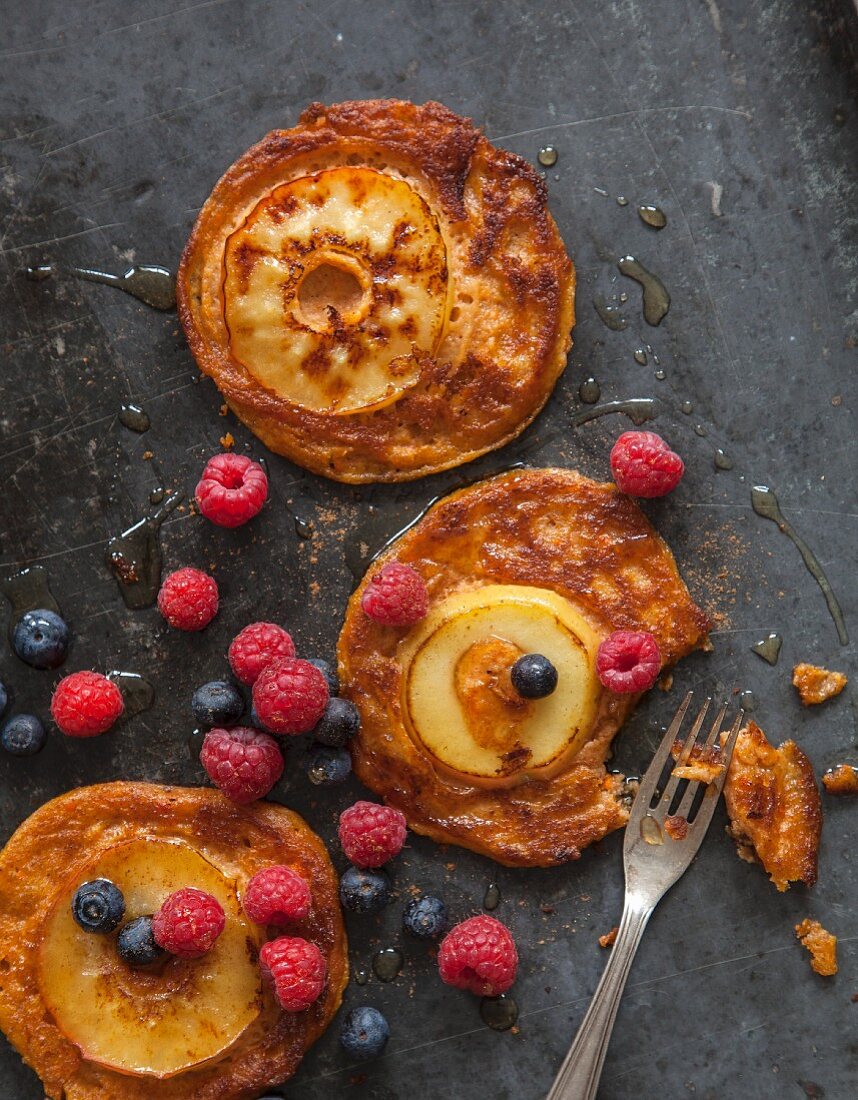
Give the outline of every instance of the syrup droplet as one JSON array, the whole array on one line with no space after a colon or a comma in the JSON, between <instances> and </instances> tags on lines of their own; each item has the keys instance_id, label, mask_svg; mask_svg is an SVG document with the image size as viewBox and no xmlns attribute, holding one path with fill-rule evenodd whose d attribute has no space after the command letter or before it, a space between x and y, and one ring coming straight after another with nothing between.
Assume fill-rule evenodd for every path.
<instances>
[{"instance_id":1,"label":"syrup droplet","mask_svg":"<svg viewBox=\"0 0 858 1100\"><path fill-rule=\"evenodd\" d=\"M154 702L155 692L153 685L141 675L133 672L118 670L113 670L107 673L107 678L117 684L122 693L125 705L125 716L129 717L148 710Z\"/></svg>"},{"instance_id":2,"label":"syrup droplet","mask_svg":"<svg viewBox=\"0 0 858 1100\"><path fill-rule=\"evenodd\" d=\"M149 495L150 504L156 505L163 501L166 491L164 487L159 486L152 490Z\"/></svg>"},{"instance_id":3,"label":"syrup droplet","mask_svg":"<svg viewBox=\"0 0 858 1100\"><path fill-rule=\"evenodd\" d=\"M540 149L537 156L537 159L540 165L546 167L551 167L555 165L558 159L558 153L555 147L548 145Z\"/></svg>"},{"instance_id":4,"label":"syrup droplet","mask_svg":"<svg viewBox=\"0 0 858 1100\"><path fill-rule=\"evenodd\" d=\"M641 820L640 827L640 834L642 839L647 843L651 845L660 845L664 843L664 840L661 827L656 819L647 813Z\"/></svg>"},{"instance_id":5,"label":"syrup droplet","mask_svg":"<svg viewBox=\"0 0 858 1100\"><path fill-rule=\"evenodd\" d=\"M599 187L595 186L593 189L596 193L604 197L607 197L609 193L606 189Z\"/></svg>"},{"instance_id":6,"label":"syrup droplet","mask_svg":"<svg viewBox=\"0 0 858 1100\"><path fill-rule=\"evenodd\" d=\"M715 452L714 457L714 464L716 469L721 470L729 470L733 468L734 464L733 460L722 448L718 448Z\"/></svg>"},{"instance_id":7,"label":"syrup droplet","mask_svg":"<svg viewBox=\"0 0 858 1100\"><path fill-rule=\"evenodd\" d=\"M648 358L646 350L642 347L638 347L633 354L634 360L640 365L648 365Z\"/></svg>"},{"instance_id":8,"label":"syrup droplet","mask_svg":"<svg viewBox=\"0 0 858 1100\"><path fill-rule=\"evenodd\" d=\"M654 378L659 381L664 381L666 377L666 371L662 368L658 368L654 373Z\"/></svg>"},{"instance_id":9,"label":"syrup droplet","mask_svg":"<svg viewBox=\"0 0 858 1100\"><path fill-rule=\"evenodd\" d=\"M618 195L616 199L617 204L622 207L627 206L629 202L628 198L623 195Z\"/></svg>"},{"instance_id":10,"label":"syrup droplet","mask_svg":"<svg viewBox=\"0 0 858 1100\"><path fill-rule=\"evenodd\" d=\"M576 427L600 417L614 413L622 413L628 416L634 424L639 426L657 416L656 401L651 398L633 398L633 399L608 402L588 410L584 410L572 418L572 424Z\"/></svg>"},{"instance_id":11,"label":"syrup droplet","mask_svg":"<svg viewBox=\"0 0 858 1100\"><path fill-rule=\"evenodd\" d=\"M632 256L624 256L618 263L618 268L621 273L639 283L643 289L643 315L647 323L654 327L659 325L666 315L670 306L670 296L661 280Z\"/></svg>"},{"instance_id":12,"label":"syrup droplet","mask_svg":"<svg viewBox=\"0 0 858 1100\"><path fill-rule=\"evenodd\" d=\"M612 331L624 331L628 324L628 319L622 316L617 307L610 304L600 295L596 295L593 300L593 304L596 311L603 323Z\"/></svg>"},{"instance_id":13,"label":"syrup droplet","mask_svg":"<svg viewBox=\"0 0 858 1100\"><path fill-rule=\"evenodd\" d=\"M162 524L183 498L181 492L174 492L165 499L157 511L145 517L108 542L105 560L108 567L117 579L126 606L133 610L138 610L152 605L157 597L161 575L161 555L159 541L159 531Z\"/></svg>"},{"instance_id":14,"label":"syrup droplet","mask_svg":"<svg viewBox=\"0 0 858 1100\"><path fill-rule=\"evenodd\" d=\"M41 565L35 565L0 580L0 590L10 603L12 609L8 625L8 636L11 643L15 627L23 614L28 611L45 609L61 614L61 609L50 589L46 570Z\"/></svg>"},{"instance_id":15,"label":"syrup droplet","mask_svg":"<svg viewBox=\"0 0 858 1100\"><path fill-rule=\"evenodd\" d=\"M479 1009L481 1018L488 1027L498 1031L506 1031L511 1029L515 1024L518 1018L519 1012L518 1006L515 1000L507 994L503 994L497 997L486 997L482 998Z\"/></svg>"},{"instance_id":16,"label":"syrup droplet","mask_svg":"<svg viewBox=\"0 0 858 1100\"><path fill-rule=\"evenodd\" d=\"M776 523L780 531L790 539L797 548L807 569L819 585L836 628L840 645L848 645L849 638L843 613L829 581L821 565L812 550L795 531L782 513L776 496L773 490L766 486L757 485L752 487L751 498L753 509L759 515Z\"/></svg>"},{"instance_id":17,"label":"syrup droplet","mask_svg":"<svg viewBox=\"0 0 858 1100\"><path fill-rule=\"evenodd\" d=\"M370 977L369 972L365 967L359 966L355 966L353 969L353 977L356 984L360 986L365 986L368 982Z\"/></svg>"},{"instance_id":18,"label":"syrup droplet","mask_svg":"<svg viewBox=\"0 0 858 1100\"><path fill-rule=\"evenodd\" d=\"M298 516L293 510L292 515L296 533L301 539L308 540L312 538L314 534L314 528L311 522L305 518Z\"/></svg>"},{"instance_id":19,"label":"syrup droplet","mask_svg":"<svg viewBox=\"0 0 858 1100\"><path fill-rule=\"evenodd\" d=\"M56 274L68 274L83 280L116 287L147 305L160 310L170 310L175 308L176 301L175 288L175 277L171 271L159 265L134 265L121 276L95 269L53 264L43 264L25 268L26 277L32 281L42 281Z\"/></svg>"},{"instance_id":20,"label":"syrup droplet","mask_svg":"<svg viewBox=\"0 0 858 1100\"><path fill-rule=\"evenodd\" d=\"M629 298L629 294L625 292L621 292L618 296L618 301L623 304L627 302Z\"/></svg>"},{"instance_id":21,"label":"syrup droplet","mask_svg":"<svg viewBox=\"0 0 858 1100\"><path fill-rule=\"evenodd\" d=\"M739 696L739 705L745 712L750 713L754 712L756 708L756 698L753 691L749 690L743 690Z\"/></svg>"},{"instance_id":22,"label":"syrup droplet","mask_svg":"<svg viewBox=\"0 0 858 1100\"><path fill-rule=\"evenodd\" d=\"M482 903L484 909L488 911L493 911L498 908L501 900L501 893L498 885L492 882L487 886Z\"/></svg>"},{"instance_id":23,"label":"syrup droplet","mask_svg":"<svg viewBox=\"0 0 858 1100\"><path fill-rule=\"evenodd\" d=\"M599 399L601 395L601 390L600 385L594 377L589 377L582 382L579 388L579 397L582 402L586 404L595 404Z\"/></svg>"},{"instance_id":24,"label":"syrup droplet","mask_svg":"<svg viewBox=\"0 0 858 1100\"><path fill-rule=\"evenodd\" d=\"M692 414L694 410L694 406L690 400L686 400L682 402L680 408L682 413L686 415Z\"/></svg>"},{"instance_id":25,"label":"syrup droplet","mask_svg":"<svg viewBox=\"0 0 858 1100\"><path fill-rule=\"evenodd\" d=\"M695 433L700 437L706 437L708 433L706 427L699 423L694 426Z\"/></svg>"},{"instance_id":26,"label":"syrup droplet","mask_svg":"<svg viewBox=\"0 0 858 1100\"><path fill-rule=\"evenodd\" d=\"M768 663L773 666L777 664L781 651L783 639L778 633L769 633L765 638L756 643L751 647L752 651L758 655Z\"/></svg>"},{"instance_id":27,"label":"syrup droplet","mask_svg":"<svg viewBox=\"0 0 858 1100\"><path fill-rule=\"evenodd\" d=\"M401 972L404 962L404 957L401 951L393 947L382 949L376 952L372 960L372 971L380 981L387 983L396 979Z\"/></svg>"},{"instance_id":28,"label":"syrup droplet","mask_svg":"<svg viewBox=\"0 0 858 1100\"><path fill-rule=\"evenodd\" d=\"M644 204L637 207L639 216L644 223L657 230L663 229L667 223L666 215L662 209L654 205L648 204Z\"/></svg>"},{"instance_id":29,"label":"syrup droplet","mask_svg":"<svg viewBox=\"0 0 858 1100\"><path fill-rule=\"evenodd\" d=\"M119 415L119 419L122 424L129 429L138 433L143 433L149 430L152 423L148 414L141 406L131 403L121 405Z\"/></svg>"}]
</instances>

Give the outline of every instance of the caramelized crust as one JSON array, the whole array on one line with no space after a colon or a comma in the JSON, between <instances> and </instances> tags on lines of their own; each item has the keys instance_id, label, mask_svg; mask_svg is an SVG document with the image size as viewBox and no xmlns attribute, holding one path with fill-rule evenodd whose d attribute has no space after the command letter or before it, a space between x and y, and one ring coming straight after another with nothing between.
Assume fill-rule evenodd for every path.
<instances>
[{"instance_id":1,"label":"caramelized crust","mask_svg":"<svg viewBox=\"0 0 858 1100\"><path fill-rule=\"evenodd\" d=\"M262 802L239 808L215 790L117 782L75 790L44 805L23 823L0 854L0 1027L42 1080L48 1100L151 1100L154 1090L159 1100L249 1100L293 1074L306 1050L320 1037L338 1008L347 979L347 946L339 906L336 878L324 846L302 819L282 806ZM295 867L313 886L313 908L295 932L317 944L328 961L328 984L321 998L304 1013L290 1014L280 1011L267 990L261 1015L218 1060L163 1081L125 1075L86 1060L56 1025L43 1000L38 986L36 957L46 920L72 877L83 882L100 853L125 840L156 837L186 841L241 888L258 869L279 862Z\"/></svg>"},{"instance_id":2,"label":"caramelized crust","mask_svg":"<svg viewBox=\"0 0 858 1100\"><path fill-rule=\"evenodd\" d=\"M469 122L434 101L420 106L393 99L309 106L293 129L273 131L228 169L201 210L180 264L177 287L179 315L196 362L216 383L232 410L272 449L318 474L349 482L407 480L454 466L502 445L520 433L543 406L565 364L574 317L574 270L548 210L545 181L524 159L495 147ZM274 189L343 165L370 169L411 187L436 221L446 249L445 287L432 292L444 300L444 328L431 346L415 347L414 361L405 369L410 383L392 403L344 414L299 404L261 383L235 355L225 315L226 261L230 241ZM312 369L326 371L333 353L345 355L358 373L368 360L361 348L372 338L382 352L392 334L383 326L369 333L336 317ZM362 255L368 283L378 289L401 258L394 247L389 257ZM261 257L247 246L234 255L239 280L248 279ZM324 247L361 252L361 244L325 238ZM291 263L298 279L313 259ZM281 204L271 215L289 218Z\"/></svg>"},{"instance_id":3,"label":"caramelized crust","mask_svg":"<svg viewBox=\"0 0 858 1100\"><path fill-rule=\"evenodd\" d=\"M793 668L792 684L797 688L801 702L806 706L819 704L841 693L848 682L845 674L804 663L800 663Z\"/></svg>"},{"instance_id":4,"label":"caramelized crust","mask_svg":"<svg viewBox=\"0 0 858 1100\"><path fill-rule=\"evenodd\" d=\"M811 887L817 879L817 858L822 822L820 798L810 760L791 739L776 748L769 743L761 729L751 722L739 733L724 788L726 806L731 822L729 832L736 842L739 857L753 863L755 857L760 861L779 891L787 890L791 882L800 881Z\"/></svg>"},{"instance_id":5,"label":"caramelized crust","mask_svg":"<svg viewBox=\"0 0 858 1100\"><path fill-rule=\"evenodd\" d=\"M824 774L822 778L822 782L825 789L829 794L840 796L845 795L858 795L858 769L851 765L840 764Z\"/></svg>"},{"instance_id":6,"label":"caramelized crust","mask_svg":"<svg viewBox=\"0 0 858 1100\"><path fill-rule=\"evenodd\" d=\"M825 930L818 921L805 918L801 923L795 926L796 937L809 952L811 956L810 966L815 972L823 976L832 976L836 974L838 969L836 958L837 937Z\"/></svg>"},{"instance_id":7,"label":"caramelized crust","mask_svg":"<svg viewBox=\"0 0 858 1100\"><path fill-rule=\"evenodd\" d=\"M646 630L654 633L667 666L705 642L709 621L691 599L669 550L637 506L610 484L599 484L569 470L537 469L509 472L449 495L431 508L420 522L398 539L378 561L396 560L414 565L428 582L431 608L452 593L496 584L536 586L552 590L582 607L607 632L614 629ZM590 738L568 767L548 780L531 779L503 789L486 789L440 772L408 734L402 704L403 668L398 656L404 633L377 625L361 611L360 600L372 568L350 600L337 651L344 691L361 710L362 728L352 745L355 770L360 780L405 814L412 828L441 842L459 844L512 866L550 866L578 858L581 850L627 822L622 777L605 773L604 761L613 737L640 697L601 694Z\"/></svg>"}]
</instances>

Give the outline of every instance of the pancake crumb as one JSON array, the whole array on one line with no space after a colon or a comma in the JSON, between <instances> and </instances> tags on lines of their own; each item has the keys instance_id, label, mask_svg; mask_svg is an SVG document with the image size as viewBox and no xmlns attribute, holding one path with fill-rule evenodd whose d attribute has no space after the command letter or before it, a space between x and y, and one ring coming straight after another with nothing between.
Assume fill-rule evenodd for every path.
<instances>
[{"instance_id":1,"label":"pancake crumb","mask_svg":"<svg viewBox=\"0 0 858 1100\"><path fill-rule=\"evenodd\" d=\"M843 673L832 671L805 663L800 663L793 668L792 684L797 688L801 702L806 706L819 704L826 701L842 692L848 682L846 677Z\"/></svg>"},{"instance_id":2,"label":"pancake crumb","mask_svg":"<svg viewBox=\"0 0 858 1100\"><path fill-rule=\"evenodd\" d=\"M837 973L836 951L837 937L825 930L818 921L805 918L800 924L795 926L795 934L800 943L810 952L811 958L810 967L817 973L823 976L832 976Z\"/></svg>"},{"instance_id":3,"label":"pancake crumb","mask_svg":"<svg viewBox=\"0 0 858 1100\"><path fill-rule=\"evenodd\" d=\"M822 782L825 789L828 793L836 796L851 795L858 795L858 769L852 765L840 764L831 769L823 775Z\"/></svg>"},{"instance_id":4,"label":"pancake crumb","mask_svg":"<svg viewBox=\"0 0 858 1100\"><path fill-rule=\"evenodd\" d=\"M614 926L609 932L599 937L598 941L601 948L606 948L613 946L616 940L618 932L618 926Z\"/></svg>"}]
</instances>

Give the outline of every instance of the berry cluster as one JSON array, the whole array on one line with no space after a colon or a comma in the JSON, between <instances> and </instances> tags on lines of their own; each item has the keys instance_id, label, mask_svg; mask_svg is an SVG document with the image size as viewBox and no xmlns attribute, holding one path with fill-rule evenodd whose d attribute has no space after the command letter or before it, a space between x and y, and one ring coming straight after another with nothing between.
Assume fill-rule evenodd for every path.
<instances>
[{"instance_id":1,"label":"berry cluster","mask_svg":"<svg viewBox=\"0 0 858 1100\"><path fill-rule=\"evenodd\" d=\"M342 876L340 884L340 899L344 907L355 912L371 912L382 908L389 900L391 889L389 877L380 868L398 854L404 845L407 829L404 815L395 808L365 801L358 801L340 814L338 833L341 845L346 856L353 864Z\"/></svg>"}]
</instances>

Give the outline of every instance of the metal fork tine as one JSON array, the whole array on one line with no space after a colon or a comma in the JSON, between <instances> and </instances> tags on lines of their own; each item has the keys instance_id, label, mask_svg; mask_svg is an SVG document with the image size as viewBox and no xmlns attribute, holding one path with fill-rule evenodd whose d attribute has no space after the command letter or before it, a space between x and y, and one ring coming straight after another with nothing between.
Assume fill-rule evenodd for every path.
<instances>
[{"instance_id":1,"label":"metal fork tine","mask_svg":"<svg viewBox=\"0 0 858 1100\"><path fill-rule=\"evenodd\" d=\"M690 691L679 707L642 779L631 808L630 821L638 822L649 809L649 804L656 786L693 695Z\"/></svg>"},{"instance_id":2,"label":"metal fork tine","mask_svg":"<svg viewBox=\"0 0 858 1100\"><path fill-rule=\"evenodd\" d=\"M684 765L690 757L710 704L711 698L707 697L697 716L685 741L678 759L674 767ZM681 779L672 773L655 810L667 812Z\"/></svg>"},{"instance_id":3,"label":"metal fork tine","mask_svg":"<svg viewBox=\"0 0 858 1100\"><path fill-rule=\"evenodd\" d=\"M676 816L687 817L700 786L699 782L693 781L688 786L676 811ZM712 747L721 730L721 724L728 708L728 702L725 701L714 721L704 744L704 748Z\"/></svg>"},{"instance_id":4,"label":"metal fork tine","mask_svg":"<svg viewBox=\"0 0 858 1100\"><path fill-rule=\"evenodd\" d=\"M721 727L729 705L729 701L725 701L720 710L712 726L709 734L704 744L705 749L711 747L714 743L721 731Z\"/></svg>"},{"instance_id":5,"label":"metal fork tine","mask_svg":"<svg viewBox=\"0 0 858 1100\"><path fill-rule=\"evenodd\" d=\"M721 794L726 778L738 734L744 718L744 714L741 710L731 729L727 740L722 751L723 770L718 778L707 786L703 799L696 817L690 828L689 832L706 831L713 815L715 806ZM691 804L690 800L687 808L683 809L688 793L687 791L678 811L679 815L686 816Z\"/></svg>"}]
</instances>

